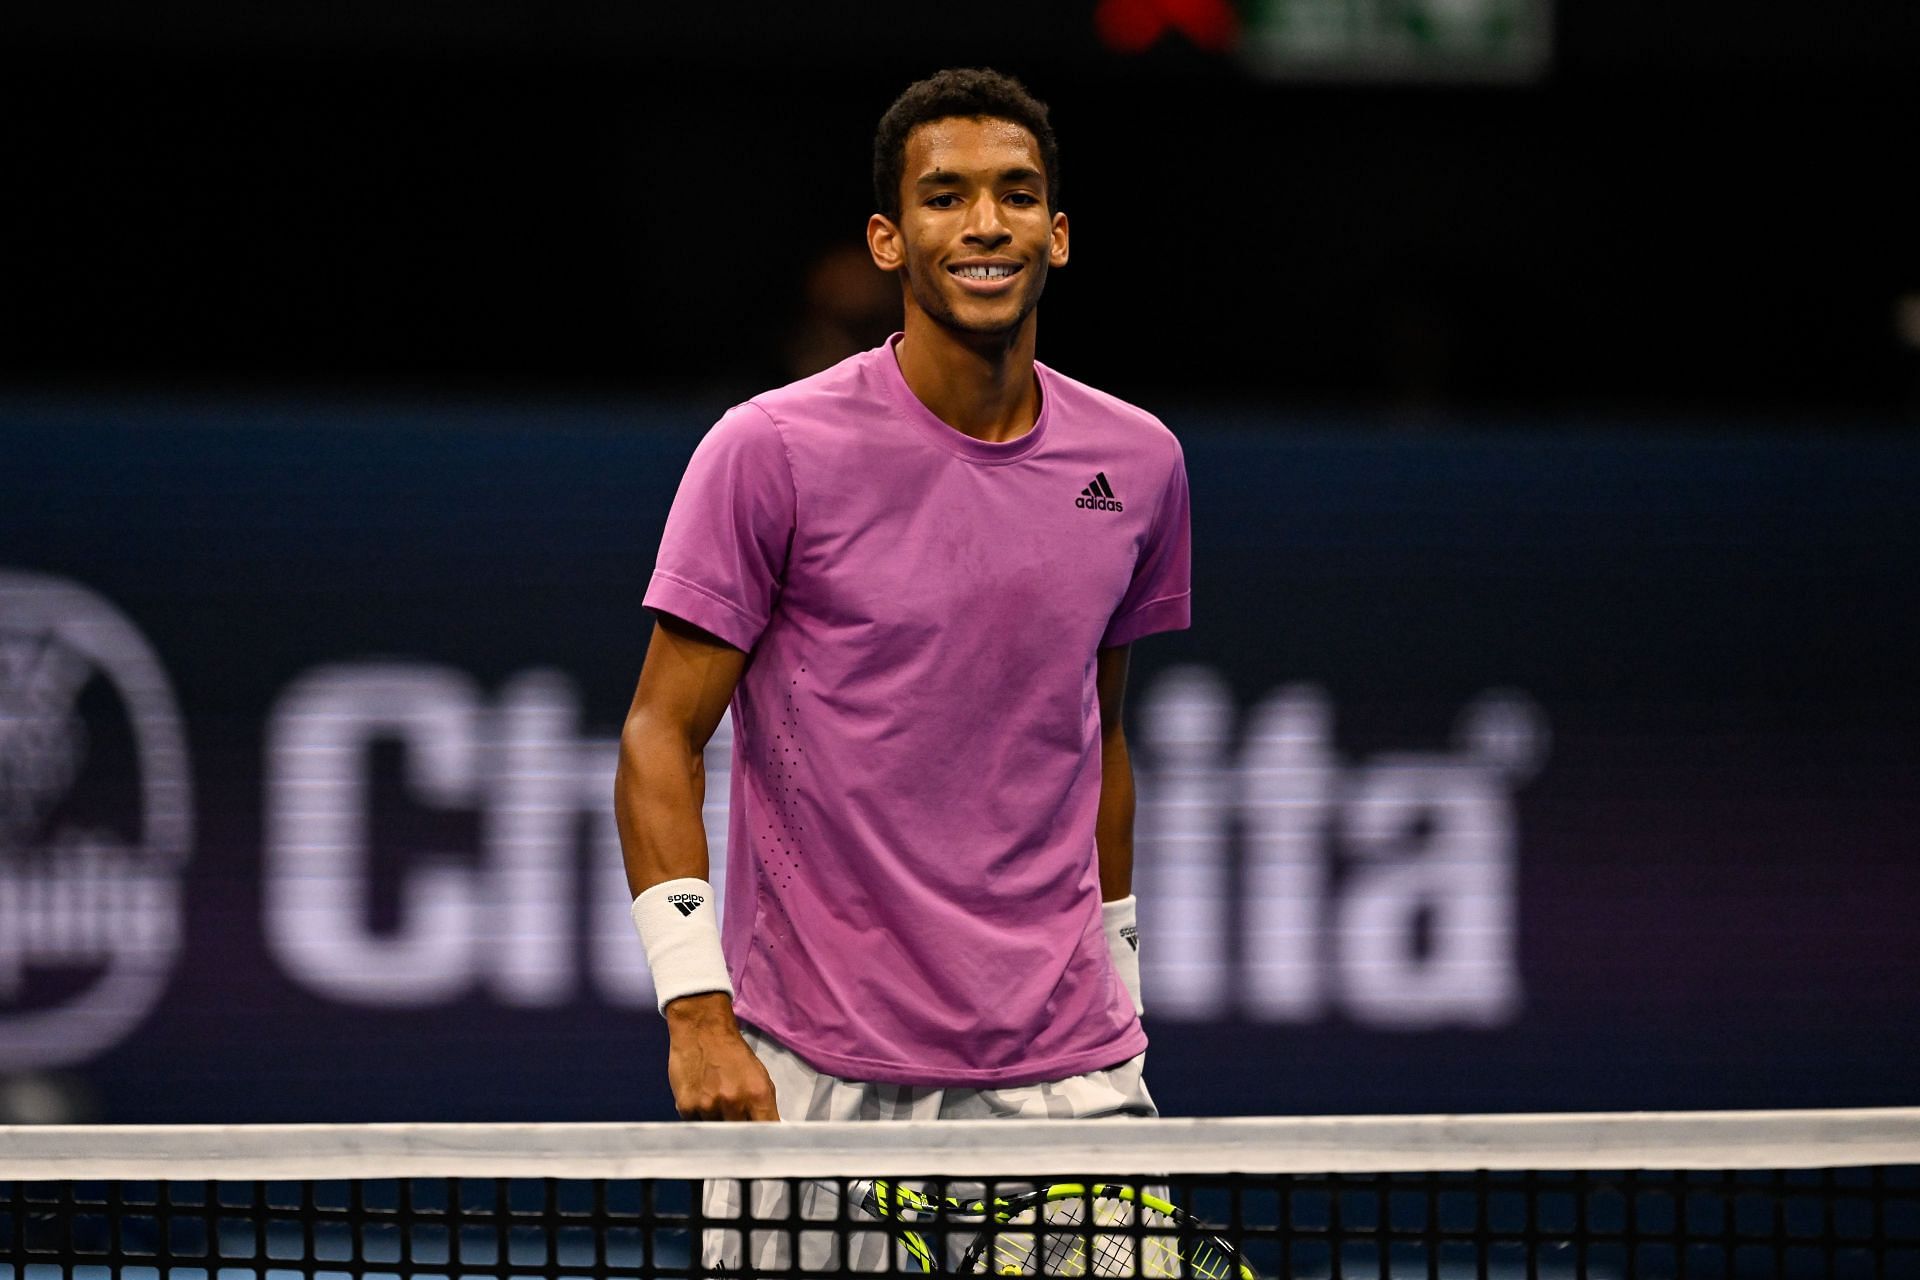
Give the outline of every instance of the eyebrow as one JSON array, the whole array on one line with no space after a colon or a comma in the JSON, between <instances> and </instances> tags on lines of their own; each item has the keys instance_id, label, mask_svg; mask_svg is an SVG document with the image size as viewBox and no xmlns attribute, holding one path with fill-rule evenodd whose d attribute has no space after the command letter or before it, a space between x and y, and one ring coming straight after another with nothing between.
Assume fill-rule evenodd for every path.
<instances>
[{"instance_id":1,"label":"eyebrow","mask_svg":"<svg viewBox=\"0 0 1920 1280\"><path fill-rule=\"evenodd\" d=\"M966 181L965 175L949 170L933 170L917 178L916 185L921 187L959 184ZM1038 170L1026 167L1015 167L1001 170L997 176L999 183L1015 183L1037 181L1042 177Z\"/></svg>"}]
</instances>

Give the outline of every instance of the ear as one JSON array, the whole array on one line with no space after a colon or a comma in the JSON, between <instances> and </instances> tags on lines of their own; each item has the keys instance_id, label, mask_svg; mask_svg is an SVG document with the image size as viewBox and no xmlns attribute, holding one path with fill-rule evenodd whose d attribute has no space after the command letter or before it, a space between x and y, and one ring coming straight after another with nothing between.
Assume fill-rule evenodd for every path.
<instances>
[{"instance_id":1,"label":"ear","mask_svg":"<svg viewBox=\"0 0 1920 1280\"><path fill-rule=\"evenodd\" d=\"M1069 256L1069 231L1066 213L1054 213L1050 236L1049 265L1056 268L1066 266Z\"/></svg>"},{"instance_id":2,"label":"ear","mask_svg":"<svg viewBox=\"0 0 1920 1280\"><path fill-rule=\"evenodd\" d=\"M900 229L892 220L881 214L875 214L870 217L866 230L867 243L874 263L881 271L897 272L904 264L904 245Z\"/></svg>"}]
</instances>

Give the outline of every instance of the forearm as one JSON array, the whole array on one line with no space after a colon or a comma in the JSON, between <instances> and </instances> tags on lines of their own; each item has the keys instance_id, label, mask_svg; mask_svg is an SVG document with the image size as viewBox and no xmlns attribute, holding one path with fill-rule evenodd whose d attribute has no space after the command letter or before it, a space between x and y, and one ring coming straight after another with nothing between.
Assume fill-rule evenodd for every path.
<instances>
[{"instance_id":1,"label":"forearm","mask_svg":"<svg viewBox=\"0 0 1920 1280\"><path fill-rule=\"evenodd\" d=\"M1102 779L1095 831L1102 900L1110 902L1127 897L1132 893L1132 880L1135 798L1134 780L1124 733L1117 728L1101 736Z\"/></svg>"},{"instance_id":2,"label":"forearm","mask_svg":"<svg viewBox=\"0 0 1920 1280\"><path fill-rule=\"evenodd\" d=\"M620 760L616 770L615 801L635 924L645 947L662 1011L699 997L703 1004L726 1003L725 1022L731 1027L730 984L722 952L712 886L706 883L708 859L700 808L705 786L701 755L684 735L663 731L638 714L623 729Z\"/></svg>"},{"instance_id":3,"label":"forearm","mask_svg":"<svg viewBox=\"0 0 1920 1280\"><path fill-rule=\"evenodd\" d=\"M656 624L636 693L621 735L614 790L615 814L636 924L669 1032L668 1077L680 1115L696 1119L777 1119L772 1082L744 1039L735 1020L713 897L702 808L705 794L704 751L744 668L745 654L664 614Z\"/></svg>"},{"instance_id":4,"label":"forearm","mask_svg":"<svg viewBox=\"0 0 1920 1280\"><path fill-rule=\"evenodd\" d=\"M704 752L667 727L651 723L643 716L630 717L622 734L615 780L615 814L630 892L636 896L656 883L679 878L707 879L709 862L702 811L705 789Z\"/></svg>"}]
</instances>

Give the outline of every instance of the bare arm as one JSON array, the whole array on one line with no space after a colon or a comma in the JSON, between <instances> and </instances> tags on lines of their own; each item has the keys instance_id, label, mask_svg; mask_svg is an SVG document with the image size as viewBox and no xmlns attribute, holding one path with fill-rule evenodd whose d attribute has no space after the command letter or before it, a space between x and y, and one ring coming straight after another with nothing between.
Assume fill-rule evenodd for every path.
<instances>
[{"instance_id":1,"label":"bare arm","mask_svg":"<svg viewBox=\"0 0 1920 1280\"><path fill-rule=\"evenodd\" d=\"M659 615L643 664L636 692L623 728L615 784L616 816L630 889L635 895L661 881L684 876L706 878L708 858L701 812L705 788L703 753L743 673L747 654L670 615Z\"/></svg>"},{"instance_id":2,"label":"bare arm","mask_svg":"<svg viewBox=\"0 0 1920 1280\"><path fill-rule=\"evenodd\" d=\"M1096 838L1102 899L1111 902L1131 895L1135 801L1134 781L1122 724L1122 710L1130 651L1128 645L1098 650L1096 681L1101 720L1102 781L1096 821Z\"/></svg>"},{"instance_id":3,"label":"bare arm","mask_svg":"<svg viewBox=\"0 0 1920 1280\"><path fill-rule=\"evenodd\" d=\"M663 613L658 617L622 734L615 783L615 811L629 886L634 896L663 881L683 877L707 878L709 862L701 811L705 789L703 752L745 669L747 654L688 624ZM688 1119L777 1119L771 1081L740 1035L729 996L719 992L677 998L664 1010L670 1033L669 1080L679 1114Z\"/></svg>"}]
</instances>

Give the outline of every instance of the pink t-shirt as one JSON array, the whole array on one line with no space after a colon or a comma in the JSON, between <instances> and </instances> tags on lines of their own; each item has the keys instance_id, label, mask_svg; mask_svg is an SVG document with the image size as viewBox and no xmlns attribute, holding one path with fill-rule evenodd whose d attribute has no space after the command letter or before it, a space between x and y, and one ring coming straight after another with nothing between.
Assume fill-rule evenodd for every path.
<instances>
[{"instance_id":1,"label":"pink t-shirt","mask_svg":"<svg viewBox=\"0 0 1920 1280\"><path fill-rule=\"evenodd\" d=\"M1043 407L1031 431L1008 443L982 443L944 424L912 395L888 344L729 410L696 448L671 509L645 605L685 619L752 654L736 692L724 943L738 1013L826 1073L855 1080L938 1086L995 1086L1054 1079L1113 1065L1141 1052L1147 1041L1111 962L1101 924L1094 831L1101 769L1095 652L1189 624L1189 496L1180 444L1152 415L1038 365Z\"/></svg>"}]
</instances>

